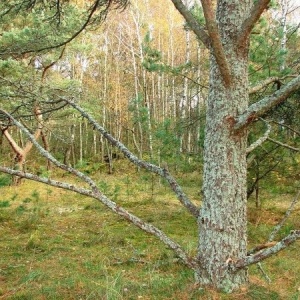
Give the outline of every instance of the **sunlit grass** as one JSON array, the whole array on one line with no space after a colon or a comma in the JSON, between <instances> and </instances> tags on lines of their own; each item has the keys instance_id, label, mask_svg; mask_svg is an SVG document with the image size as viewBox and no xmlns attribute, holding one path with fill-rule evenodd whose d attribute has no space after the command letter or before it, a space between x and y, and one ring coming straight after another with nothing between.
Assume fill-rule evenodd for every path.
<instances>
[{"instance_id":1,"label":"sunlit grass","mask_svg":"<svg viewBox=\"0 0 300 300\"><path fill-rule=\"evenodd\" d=\"M155 238L142 232L126 221L113 214L100 203L82 196L28 181L24 181L23 185L16 187L9 186L1 188L0 201L0 240L0 299L299 299L300 281L299 243L294 244L287 250L263 263L264 269L273 281L269 285L262 274L255 265L250 268L250 288L231 296L200 290L194 285L193 273L184 266L175 255ZM100 187L104 188L108 195L127 209L163 230L175 240L181 243L190 254L195 254L197 249L197 229L196 222L179 203L163 182L156 177L146 176L142 173L129 176L125 174L106 175L97 174L96 179ZM275 199L265 199L262 210L257 210L249 201L249 230L250 246L265 241L273 226L280 220L293 195ZM200 179L198 183L196 174L192 172L190 181L186 178L182 181L184 188L188 190L196 204L200 203L199 195ZM278 235L282 236L299 224L299 210L297 210ZM64 180L71 180L65 175Z\"/></svg>"}]
</instances>

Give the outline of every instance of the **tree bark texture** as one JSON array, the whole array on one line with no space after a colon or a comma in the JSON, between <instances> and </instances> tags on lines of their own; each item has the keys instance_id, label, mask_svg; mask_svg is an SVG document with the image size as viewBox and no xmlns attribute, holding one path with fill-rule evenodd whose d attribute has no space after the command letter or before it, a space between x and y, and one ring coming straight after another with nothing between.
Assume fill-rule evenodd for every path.
<instances>
[{"instance_id":1,"label":"tree bark texture","mask_svg":"<svg viewBox=\"0 0 300 300\"><path fill-rule=\"evenodd\" d=\"M231 1L230 8L227 1L219 1L216 15L222 46L226 60L225 64L230 67L230 74L224 74L231 77L226 80L214 55L211 56L209 95L207 101L207 109L204 151L204 181L203 189L204 193L203 202L198 220L199 228L199 249L198 260L200 269L198 279L201 284L209 285L222 290L231 291L248 281L247 269L242 269L234 273L230 271L229 262L244 258L247 252L247 225L246 206L247 202L246 187L246 167L247 131L243 130L237 133L233 131L234 118L248 108L248 41L245 41L242 52L236 49L237 30L249 12L250 1Z\"/></svg>"}]
</instances>

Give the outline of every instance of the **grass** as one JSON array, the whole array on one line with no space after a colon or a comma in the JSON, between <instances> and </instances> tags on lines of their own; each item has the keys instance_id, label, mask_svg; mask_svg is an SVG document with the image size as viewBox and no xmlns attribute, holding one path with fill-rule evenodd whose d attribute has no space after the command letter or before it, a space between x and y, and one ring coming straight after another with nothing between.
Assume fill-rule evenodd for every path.
<instances>
[{"instance_id":1,"label":"grass","mask_svg":"<svg viewBox=\"0 0 300 300\"><path fill-rule=\"evenodd\" d=\"M287 250L263 262L264 269L273 281L269 285L255 265L250 268L250 287L232 295L218 294L210 290L203 291L194 285L193 273L184 266L171 251L153 237L142 232L127 222L114 215L99 203L85 197L27 181L17 187L7 186L0 189L0 299L163 299L300 299L300 276L299 243L295 243ZM159 179L135 174L130 178L125 174L106 175L97 174L97 182L111 197L132 212L162 229L174 239L182 244L191 253L195 253L197 244L197 228L194 220L179 204L163 183L159 184ZM249 246L265 241L274 224L282 217L292 198L292 195L270 199L264 194L263 208L259 211L249 201ZM193 171L190 182L186 177L181 183L197 204L200 184L197 180L197 175ZM298 208L278 236L282 236L292 229L300 227ZM153 179L156 185L153 192Z\"/></svg>"}]
</instances>

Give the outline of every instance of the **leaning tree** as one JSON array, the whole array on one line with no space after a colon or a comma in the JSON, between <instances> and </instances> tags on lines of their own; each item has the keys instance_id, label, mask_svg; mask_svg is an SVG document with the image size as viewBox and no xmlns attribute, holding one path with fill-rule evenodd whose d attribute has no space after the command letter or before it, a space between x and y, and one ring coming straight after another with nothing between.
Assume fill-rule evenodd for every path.
<instances>
[{"instance_id":1,"label":"leaning tree","mask_svg":"<svg viewBox=\"0 0 300 300\"><path fill-rule=\"evenodd\" d=\"M39 144L28 130L14 115L14 111L0 110L1 123L17 125L28 137L41 153L55 165L77 176L89 185L88 189L65 182L61 182L1 166L0 171L76 192L99 200L114 212L128 220L141 229L156 236L179 256L185 264L195 272L196 280L202 285L209 285L229 292L248 282L247 266L257 263L283 249L300 237L300 230L293 231L280 241L247 251L247 190L246 179L247 165L246 156L248 152L268 137L265 135L251 146L247 145L248 132L251 125L275 106L284 101L300 88L300 75L293 79L274 93L250 105L249 103L248 60L250 37L251 32L259 18L270 3L270 0L251 1L247 0L219 0L216 4L212 1L201 0L205 21L203 25L181 0L171 0L197 38L210 50L210 69L209 92L206 102L206 123L204 149L203 201L200 209L192 203L168 170L142 160L129 151L127 147L112 136L88 113L81 108L76 101L65 95L60 95L56 102L67 103L79 113L114 146L118 148L131 162L165 178L180 201L194 217L199 227L199 242L197 255L192 257L177 243L156 227L145 222L118 205L101 192L94 181L86 175L60 162L44 149ZM102 1L96 0L88 11L84 26L97 21L97 12L106 12L110 5L119 4L123 1ZM69 39L63 35L59 36L60 41L55 44L55 40L47 39L47 45L39 48L44 51L53 47L62 46L80 33L83 27L77 28L74 23L76 31ZM58 16L62 15L61 2L53 0L51 9L56 10ZM259 87L279 79L272 78L259 83ZM41 1L19 1L35 5ZM29 52L34 50L28 48L23 51ZM20 10L25 8L20 5ZM33 51L39 51L38 47ZM15 12L14 6L11 11Z\"/></svg>"}]
</instances>

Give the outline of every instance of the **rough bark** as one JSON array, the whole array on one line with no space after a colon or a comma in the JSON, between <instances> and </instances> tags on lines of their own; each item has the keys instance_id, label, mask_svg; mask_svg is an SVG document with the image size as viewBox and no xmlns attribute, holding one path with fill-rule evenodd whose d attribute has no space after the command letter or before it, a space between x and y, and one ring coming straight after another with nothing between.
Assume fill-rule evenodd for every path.
<instances>
[{"instance_id":1,"label":"rough bark","mask_svg":"<svg viewBox=\"0 0 300 300\"><path fill-rule=\"evenodd\" d=\"M198 220L199 228L199 248L198 252L199 272L198 282L203 285L210 285L215 288L230 291L248 282L247 265L258 262L283 249L299 237L299 232L290 235L272 247L257 253L252 257L247 256L247 222L246 213L247 205L246 180L247 128L257 119L277 104L283 101L300 86L299 76L277 92L248 107L249 94L248 71L249 35L254 25L270 1L264 0L258 1L252 7L252 1L239 1L221 1L217 2L216 22L218 26L218 32L211 34L216 30L215 26L207 25L210 37L216 41L212 44L210 72L210 85L207 106L206 125L204 151L204 172L203 185L204 197ZM206 22L213 20L211 8L207 1L202 1ZM261 140L267 139L269 131ZM231 69L223 71L224 66ZM233 267L231 262L238 262ZM250 146L249 151L254 147Z\"/></svg>"},{"instance_id":2,"label":"rough bark","mask_svg":"<svg viewBox=\"0 0 300 300\"><path fill-rule=\"evenodd\" d=\"M201 284L210 285L226 291L230 291L246 283L248 279L247 270L243 269L233 273L228 270L228 261L245 258L247 251L247 232L246 204L247 200L246 189L246 166L247 133L245 130L237 134L232 131L233 120L240 113L247 109L248 103L248 56L235 50L236 36L236 29L240 27L242 21L248 13L250 1L232 1L230 12L226 7L225 1L219 1L217 11L217 21L219 25L220 35L224 46L223 50L230 67L231 78L229 87L224 80L224 75L220 70L217 59L213 56L211 58L209 95L207 101L207 109L204 154L204 181L203 185L204 197L198 221L199 227L199 253L198 257L201 275L198 279Z\"/></svg>"}]
</instances>

